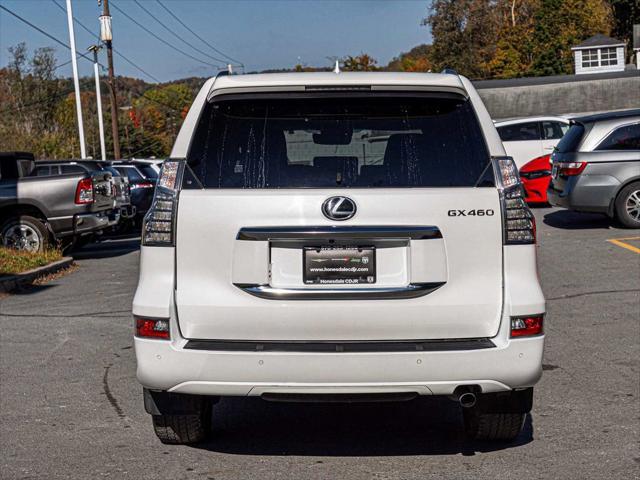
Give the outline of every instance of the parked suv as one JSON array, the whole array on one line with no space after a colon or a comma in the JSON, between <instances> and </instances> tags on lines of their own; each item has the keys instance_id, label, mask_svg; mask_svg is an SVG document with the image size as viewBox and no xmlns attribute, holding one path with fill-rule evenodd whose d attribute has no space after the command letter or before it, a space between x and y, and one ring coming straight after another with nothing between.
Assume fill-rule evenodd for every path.
<instances>
[{"instance_id":1,"label":"parked suv","mask_svg":"<svg viewBox=\"0 0 640 480\"><path fill-rule=\"evenodd\" d=\"M616 219L628 228L640 228L640 109L630 110L593 115L575 119L569 131L560 142L551 157L553 164L551 182L547 193L550 204L581 212L602 213Z\"/></svg>"},{"instance_id":2,"label":"parked suv","mask_svg":"<svg viewBox=\"0 0 640 480\"><path fill-rule=\"evenodd\" d=\"M206 81L186 118L169 159L163 165L153 203L143 226L139 282L133 303L137 376L144 388L144 404L160 440L166 443L194 443L208 436L213 403L222 396L256 396L275 401L340 401L405 400L421 395L444 395L462 404L468 435L480 439L515 439L532 405L533 386L541 376L545 303L536 272L535 222L525 203L515 164L505 153L498 134L479 96L466 78L451 74L360 73L311 73L222 76Z\"/></svg>"},{"instance_id":3,"label":"parked suv","mask_svg":"<svg viewBox=\"0 0 640 480\"><path fill-rule=\"evenodd\" d=\"M153 198L154 190L157 180L157 174L150 166L146 165L140 166L130 162L114 162L113 167L122 175L128 179L131 193L131 201L136 210L136 223L139 227L142 219L150 207ZM147 168L151 172L144 172Z\"/></svg>"}]
</instances>

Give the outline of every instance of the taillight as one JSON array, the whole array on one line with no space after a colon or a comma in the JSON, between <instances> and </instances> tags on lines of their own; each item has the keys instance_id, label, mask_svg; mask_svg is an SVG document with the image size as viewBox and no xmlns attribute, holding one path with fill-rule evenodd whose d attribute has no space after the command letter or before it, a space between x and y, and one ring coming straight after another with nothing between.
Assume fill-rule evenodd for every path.
<instances>
[{"instance_id":1,"label":"taillight","mask_svg":"<svg viewBox=\"0 0 640 480\"><path fill-rule=\"evenodd\" d=\"M497 184L500 191L500 195L503 218L503 244L507 245L518 244L534 244L536 240L536 230L535 219L525 201L525 196L516 165L511 157L498 157L493 159Z\"/></svg>"},{"instance_id":2,"label":"taillight","mask_svg":"<svg viewBox=\"0 0 640 480\"><path fill-rule=\"evenodd\" d=\"M539 335L543 333L543 315L533 315L529 316L525 316L511 317L511 333L510 335L512 338L517 337Z\"/></svg>"},{"instance_id":3,"label":"taillight","mask_svg":"<svg viewBox=\"0 0 640 480\"><path fill-rule=\"evenodd\" d=\"M184 167L183 162L173 161L165 161L162 166L158 183L151 206L144 219L142 231L142 244L149 246L174 246L175 237L175 220L178 198L178 187Z\"/></svg>"},{"instance_id":4,"label":"taillight","mask_svg":"<svg viewBox=\"0 0 640 480\"><path fill-rule=\"evenodd\" d=\"M587 165L587 162L557 162L554 166L557 170L559 176L563 176L566 177L580 175Z\"/></svg>"},{"instance_id":5,"label":"taillight","mask_svg":"<svg viewBox=\"0 0 640 480\"><path fill-rule=\"evenodd\" d=\"M169 319L141 317L134 316L135 324L135 335L139 337L163 339L170 339Z\"/></svg>"},{"instance_id":6,"label":"taillight","mask_svg":"<svg viewBox=\"0 0 640 480\"><path fill-rule=\"evenodd\" d=\"M75 204L88 204L94 202L93 182L91 178L84 178L79 181L77 185L75 197Z\"/></svg>"}]
</instances>

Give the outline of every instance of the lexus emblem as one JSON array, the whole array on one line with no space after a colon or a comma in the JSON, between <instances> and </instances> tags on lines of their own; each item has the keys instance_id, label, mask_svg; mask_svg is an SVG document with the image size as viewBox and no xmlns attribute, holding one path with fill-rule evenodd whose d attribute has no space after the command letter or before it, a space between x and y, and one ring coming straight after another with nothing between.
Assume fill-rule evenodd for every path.
<instances>
[{"instance_id":1,"label":"lexus emblem","mask_svg":"<svg viewBox=\"0 0 640 480\"><path fill-rule=\"evenodd\" d=\"M347 220L351 218L355 215L357 210L355 202L348 197L338 196L334 196L325 200L322 206L322 213L329 219L339 221Z\"/></svg>"}]
</instances>

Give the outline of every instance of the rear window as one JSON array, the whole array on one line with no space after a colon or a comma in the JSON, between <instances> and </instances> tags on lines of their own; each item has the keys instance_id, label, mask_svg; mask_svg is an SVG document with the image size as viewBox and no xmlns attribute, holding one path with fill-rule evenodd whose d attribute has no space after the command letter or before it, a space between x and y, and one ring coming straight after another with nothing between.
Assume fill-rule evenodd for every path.
<instances>
[{"instance_id":1,"label":"rear window","mask_svg":"<svg viewBox=\"0 0 640 480\"><path fill-rule=\"evenodd\" d=\"M540 126L540 122L528 122L526 123L520 123L498 127L497 129L500 137L503 142L510 141L532 141L541 139Z\"/></svg>"},{"instance_id":2,"label":"rear window","mask_svg":"<svg viewBox=\"0 0 640 480\"><path fill-rule=\"evenodd\" d=\"M573 124L562 138L555 148L556 151L560 153L576 152L584 134L585 129L583 125L579 124Z\"/></svg>"},{"instance_id":3,"label":"rear window","mask_svg":"<svg viewBox=\"0 0 640 480\"><path fill-rule=\"evenodd\" d=\"M158 172L152 167L150 165L138 164L137 169L141 171L144 176L148 179L157 180L158 178Z\"/></svg>"},{"instance_id":4,"label":"rear window","mask_svg":"<svg viewBox=\"0 0 640 480\"><path fill-rule=\"evenodd\" d=\"M128 178L132 182L143 182L145 179L135 167L115 167L120 173Z\"/></svg>"},{"instance_id":5,"label":"rear window","mask_svg":"<svg viewBox=\"0 0 640 480\"><path fill-rule=\"evenodd\" d=\"M86 170L82 167L78 165L62 165L61 168L61 173L64 174L87 174Z\"/></svg>"},{"instance_id":6,"label":"rear window","mask_svg":"<svg viewBox=\"0 0 640 480\"><path fill-rule=\"evenodd\" d=\"M460 96L353 95L338 97L305 94L296 96L237 96L206 104L188 154L188 162L205 188L305 188L368 187L425 187L474 186L490 160L482 132L470 102Z\"/></svg>"},{"instance_id":7,"label":"rear window","mask_svg":"<svg viewBox=\"0 0 640 480\"><path fill-rule=\"evenodd\" d=\"M629 125L620 127L615 130L604 140L599 145L595 150L640 150L640 123Z\"/></svg>"}]
</instances>

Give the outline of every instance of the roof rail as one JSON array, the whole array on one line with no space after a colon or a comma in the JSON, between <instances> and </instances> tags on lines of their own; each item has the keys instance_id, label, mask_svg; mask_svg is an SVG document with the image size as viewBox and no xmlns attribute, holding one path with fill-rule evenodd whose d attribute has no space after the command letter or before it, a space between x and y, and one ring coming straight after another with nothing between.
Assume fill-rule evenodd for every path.
<instances>
[{"instance_id":1,"label":"roof rail","mask_svg":"<svg viewBox=\"0 0 640 480\"><path fill-rule=\"evenodd\" d=\"M443 74L447 74L458 75L458 72L455 70L451 68L448 68L446 67L439 73Z\"/></svg>"}]
</instances>

